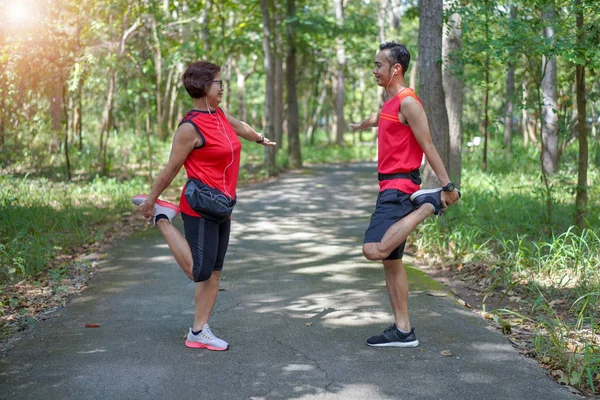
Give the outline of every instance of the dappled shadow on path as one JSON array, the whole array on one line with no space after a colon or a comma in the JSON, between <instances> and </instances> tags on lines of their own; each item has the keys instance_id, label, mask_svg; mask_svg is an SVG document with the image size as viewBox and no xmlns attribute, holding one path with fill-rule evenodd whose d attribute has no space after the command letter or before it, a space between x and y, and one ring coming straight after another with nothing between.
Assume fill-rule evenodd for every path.
<instances>
[{"instance_id":1,"label":"dappled shadow on path","mask_svg":"<svg viewBox=\"0 0 600 400\"><path fill-rule=\"evenodd\" d=\"M127 398L294 399L327 398L352 399L480 399L484 398L555 399L569 398L532 363L519 357L509 344L483 321L445 296L442 288L426 279L420 271L409 268L411 321L422 344L418 349L371 349L363 343L368 336L379 332L392 322L381 263L365 261L360 250L377 194L374 164L359 164L346 168L339 166L321 167L288 174L271 183L240 190L238 205L234 213L231 240L223 275L222 288L210 322L213 331L233 344L228 352L191 351L183 346L183 337L193 318L193 284L184 277L155 229L115 249L99 277L91 281L89 290L64 310L64 317L51 321L32 335L30 344L15 349L9 360L0 360L0 376L13 398ZM81 329L84 322L101 322L101 329ZM35 365L42 358L45 365Z\"/></svg>"}]
</instances>

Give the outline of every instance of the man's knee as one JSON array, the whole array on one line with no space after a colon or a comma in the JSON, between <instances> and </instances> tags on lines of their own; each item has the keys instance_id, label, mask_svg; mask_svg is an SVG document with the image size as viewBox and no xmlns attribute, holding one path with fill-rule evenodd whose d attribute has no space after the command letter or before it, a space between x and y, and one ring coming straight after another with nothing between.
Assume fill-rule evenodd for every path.
<instances>
[{"instance_id":1,"label":"man's knee","mask_svg":"<svg viewBox=\"0 0 600 400\"><path fill-rule=\"evenodd\" d=\"M381 253L378 248L377 243L366 243L365 245L364 243L362 250L363 250L363 254L365 258L371 261L375 261L382 260L383 258Z\"/></svg>"}]
</instances>

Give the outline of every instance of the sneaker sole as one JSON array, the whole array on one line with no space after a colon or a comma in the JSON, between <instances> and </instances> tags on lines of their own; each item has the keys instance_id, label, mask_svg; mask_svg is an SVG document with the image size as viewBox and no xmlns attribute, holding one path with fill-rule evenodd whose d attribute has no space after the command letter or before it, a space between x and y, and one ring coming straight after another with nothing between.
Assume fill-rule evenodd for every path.
<instances>
[{"instance_id":1,"label":"sneaker sole","mask_svg":"<svg viewBox=\"0 0 600 400\"><path fill-rule=\"evenodd\" d=\"M416 340L412 342L394 342L377 344L373 344L367 343L368 346L373 347L392 347L411 348L419 346L419 342L420 341Z\"/></svg>"},{"instance_id":2,"label":"sneaker sole","mask_svg":"<svg viewBox=\"0 0 600 400\"><path fill-rule=\"evenodd\" d=\"M206 349L214 351L225 351L229 349L229 345L225 348L221 348L208 345L197 342L191 342L186 340L185 344L187 348L191 348Z\"/></svg>"},{"instance_id":3,"label":"sneaker sole","mask_svg":"<svg viewBox=\"0 0 600 400\"><path fill-rule=\"evenodd\" d=\"M416 192L410 196L410 200L413 201L416 196L424 194L436 193L442 191L442 188L436 188L432 189L426 189L420 190Z\"/></svg>"}]
</instances>

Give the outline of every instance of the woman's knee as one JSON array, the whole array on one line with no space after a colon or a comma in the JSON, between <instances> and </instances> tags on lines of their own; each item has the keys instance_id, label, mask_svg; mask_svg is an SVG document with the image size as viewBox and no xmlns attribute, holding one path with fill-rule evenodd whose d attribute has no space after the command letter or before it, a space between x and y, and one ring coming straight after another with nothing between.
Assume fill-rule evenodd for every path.
<instances>
[{"instance_id":1,"label":"woman's knee","mask_svg":"<svg viewBox=\"0 0 600 400\"><path fill-rule=\"evenodd\" d=\"M212 274L212 269L205 266L197 266L195 263L193 270L194 281L197 282L202 282L206 281L210 279Z\"/></svg>"}]
</instances>

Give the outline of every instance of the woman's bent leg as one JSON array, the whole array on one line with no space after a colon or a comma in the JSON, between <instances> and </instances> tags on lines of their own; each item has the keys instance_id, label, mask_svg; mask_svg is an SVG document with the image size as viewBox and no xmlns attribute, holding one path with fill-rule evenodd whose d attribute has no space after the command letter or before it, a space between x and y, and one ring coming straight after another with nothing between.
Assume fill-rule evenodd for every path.
<instances>
[{"instance_id":1,"label":"woman's bent leg","mask_svg":"<svg viewBox=\"0 0 600 400\"><path fill-rule=\"evenodd\" d=\"M180 231L166 219L160 219L157 224L177 262L185 274L189 279L193 280L193 261L192 254L188 242Z\"/></svg>"}]
</instances>

